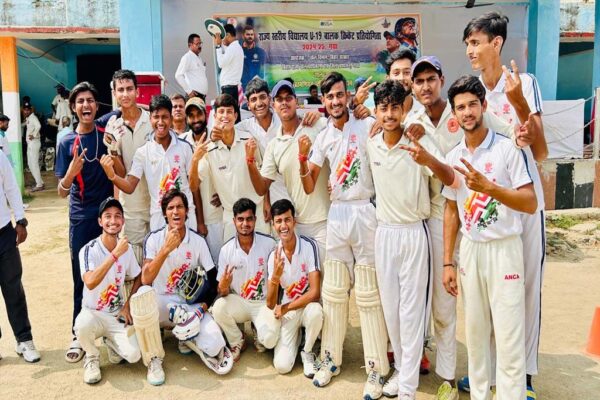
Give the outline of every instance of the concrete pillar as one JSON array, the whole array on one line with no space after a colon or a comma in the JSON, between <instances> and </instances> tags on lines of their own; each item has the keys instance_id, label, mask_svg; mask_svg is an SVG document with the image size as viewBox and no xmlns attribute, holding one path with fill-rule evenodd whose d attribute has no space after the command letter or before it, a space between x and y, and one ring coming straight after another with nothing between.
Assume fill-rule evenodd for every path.
<instances>
[{"instance_id":1,"label":"concrete pillar","mask_svg":"<svg viewBox=\"0 0 600 400\"><path fill-rule=\"evenodd\" d=\"M162 12L160 0L119 0L120 34L121 58L121 64L122 68L137 71L157 71L162 73L163 68L162 35Z\"/></svg>"},{"instance_id":2,"label":"concrete pillar","mask_svg":"<svg viewBox=\"0 0 600 400\"><path fill-rule=\"evenodd\" d=\"M596 0L595 5L595 29L594 44L593 67L593 77L592 84L593 88L600 87L600 1ZM598 116L599 111L596 109L596 115Z\"/></svg>"},{"instance_id":3,"label":"concrete pillar","mask_svg":"<svg viewBox=\"0 0 600 400\"><path fill-rule=\"evenodd\" d=\"M544 101L545 100L556 100L557 85L560 31L560 0L531 0L529 7L528 52L528 72L533 73L537 78Z\"/></svg>"},{"instance_id":4,"label":"concrete pillar","mask_svg":"<svg viewBox=\"0 0 600 400\"><path fill-rule=\"evenodd\" d=\"M19 89L19 82L16 41L16 37L0 37L0 71L2 91L3 113L10 118L9 126L7 134L8 140L10 144L11 157L17 180L22 192L24 188L23 165L21 138L21 127Z\"/></svg>"}]
</instances>

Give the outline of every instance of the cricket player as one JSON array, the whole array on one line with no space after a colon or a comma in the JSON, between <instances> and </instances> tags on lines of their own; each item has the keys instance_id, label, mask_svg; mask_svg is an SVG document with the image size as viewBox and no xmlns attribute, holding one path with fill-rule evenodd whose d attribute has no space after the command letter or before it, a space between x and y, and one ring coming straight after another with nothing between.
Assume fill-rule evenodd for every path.
<instances>
[{"instance_id":1,"label":"cricket player","mask_svg":"<svg viewBox=\"0 0 600 400\"><path fill-rule=\"evenodd\" d=\"M136 150L131 168L124 178L115 173L113 159L107 156L101 158L101 163L107 177L121 190L127 194L133 194L143 176L147 183L150 196L150 230L158 230L165 225L164 217L161 212L161 205L162 197L170 190L174 188L179 190L187 196L190 211L186 224L193 229L197 229L196 208L188 180L193 152L190 144L180 138L170 129L172 104L168 97L164 95L152 97L150 105L150 115L153 132L153 140L149 141Z\"/></svg>"},{"instance_id":2,"label":"cricket player","mask_svg":"<svg viewBox=\"0 0 600 400\"><path fill-rule=\"evenodd\" d=\"M496 396L497 400L526 398L526 383L524 274L521 213L534 214L537 207L537 201L524 152L516 148L510 139L489 129L482 120L486 108L485 89L480 80L472 76L463 76L453 83L447 92L453 111L465 134L464 140L447 154L446 159L460 174L451 186L445 186L442 193L447 199L444 217L444 285L450 294L457 296L457 271L453 259L453 251L459 227L463 236L460 245L460 265L461 285L464 302L470 390L471 398L477 400L489 400L493 397L490 389L492 377L490 339L493 330L496 342L496 371L497 387Z\"/></svg>"},{"instance_id":3,"label":"cricket player","mask_svg":"<svg viewBox=\"0 0 600 400\"><path fill-rule=\"evenodd\" d=\"M342 363L343 343L345 338L348 315L349 289L354 285L357 305L360 317L365 362L368 378L363 394L365 399L374 399L381 396L384 376L390 371L387 355L387 335L375 272L374 240L377 223L374 205L370 202L375 193L366 147L369 133L374 120L370 118L359 120L350 115L347 107L349 95L345 78L337 72L331 72L321 81L321 91L326 109L330 116L327 126L317 137L314 145L308 136L303 136L298 140L299 147L300 175L305 192L309 194L314 191L322 168L329 166L331 172L328 180L331 187L331 197L332 202L327 221L326 256L322 296L324 319L321 352L321 366L313 381L316 386L322 387L328 384L332 377L339 374Z\"/></svg>"},{"instance_id":4,"label":"cricket player","mask_svg":"<svg viewBox=\"0 0 600 400\"><path fill-rule=\"evenodd\" d=\"M320 254L324 258L327 227L327 219L330 203L327 187L328 172L321 174L313 193L309 195L305 193L300 176L298 165L298 140L306 134L311 140L315 140L317 135L326 125L326 119L322 118L311 127L304 126L300 118L297 114L297 99L293 85L286 80L281 80L275 86L271 94L276 115L281 122L274 139L269 142L263 153L263 162L260 171L255 163L249 163L248 168L252 182L257 194L263 195L276 183L279 175L283 174L283 183L287 193L292 200L296 210L296 229L299 234L312 238L318 243ZM253 138L246 142L246 158L251 159L255 157L258 143Z\"/></svg>"},{"instance_id":5,"label":"cricket player","mask_svg":"<svg viewBox=\"0 0 600 400\"><path fill-rule=\"evenodd\" d=\"M280 323L274 316L273 312L266 307L267 286L267 262L269 255L276 245L275 241L272 237L254 231L256 220L256 204L249 199L243 198L235 202L233 207L236 236L230 239L222 248L219 255L218 272L217 276L219 297L213 306L212 310L214 318L223 331L228 341L234 361L238 361L246 344L244 336L238 325L250 321L253 325L255 346L259 352L274 348L279 337Z\"/></svg>"},{"instance_id":6,"label":"cricket player","mask_svg":"<svg viewBox=\"0 0 600 400\"><path fill-rule=\"evenodd\" d=\"M294 365L301 339L301 328L305 329L304 343L301 353L304 375L311 380L317 372L316 357L313 351L313 347L321 331L323 320L323 311L320 302L320 268L317 244L311 239L297 234L295 230L295 209L290 201L284 199L276 202L272 205L273 226L280 240L278 246L271 252L268 261L267 307L272 310L274 317L281 322L280 338L274 349L274 367L281 374L289 373Z\"/></svg>"},{"instance_id":7,"label":"cricket player","mask_svg":"<svg viewBox=\"0 0 600 400\"><path fill-rule=\"evenodd\" d=\"M107 349L109 362L116 365L124 360L132 364L140 361L141 353L133 329L127 326L132 324L132 318L129 309L129 300L126 301L125 284L126 279L135 279L130 294L135 294L141 285L141 270L127 237L118 238L124 226L124 210L119 200L109 197L101 203L98 212L98 223L102 229L102 234L85 245L79 253L82 280L84 284L82 308L75 322L75 333L79 342L86 353L84 361L84 382L91 384L99 382L101 378L99 351L95 344L96 338L102 338ZM152 382L152 371L149 367L148 372L148 381Z\"/></svg>"},{"instance_id":8,"label":"cricket player","mask_svg":"<svg viewBox=\"0 0 600 400\"><path fill-rule=\"evenodd\" d=\"M427 134L418 141L411 135L403 131L402 121L406 112L403 107L405 97L409 95L398 81L386 80L375 89L376 116L383 128L383 133L368 140L367 150L377 197L377 221L375 260L379 290L389 337L393 348L396 372L391 378L399 381L388 386L398 386L397 394L399 398L414 399L419 379L419 370L428 317L427 310L430 306L431 260L431 240L426 220L430 216L429 187L428 183L431 176L438 176L448 186L455 180L452 168L443 163L443 156L431 137ZM403 190L399 190L390 182L402 182Z\"/></svg>"},{"instance_id":9,"label":"cricket player","mask_svg":"<svg viewBox=\"0 0 600 400\"><path fill-rule=\"evenodd\" d=\"M178 349L183 355L195 351L210 369L218 374L226 374L232 369L233 361L219 327L207 311L217 295L216 275L217 271L204 238L185 225L189 209L187 196L174 188L167 192L160 203L167 225L147 235L144 247L144 264L142 272L142 282L145 286L138 291L149 298L139 299L140 306L132 310L133 319L140 342L150 344L147 348L142 350L149 355L149 363L155 363L155 369L161 370L164 353L160 339L159 327L172 328L174 336L179 340ZM155 318L153 324L147 323L150 314ZM164 371L161 380L153 384L162 384L164 377ZM143 323L137 324L136 317ZM143 325L139 331L137 325Z\"/></svg>"},{"instance_id":10,"label":"cricket player","mask_svg":"<svg viewBox=\"0 0 600 400\"><path fill-rule=\"evenodd\" d=\"M543 113L541 93L536 78L531 74L519 72L515 62L511 61L511 71L502 65L501 52L507 36L508 18L496 12L490 12L470 21L463 33L463 41L466 45L466 53L473 69L481 71L480 78L486 89L486 98L489 110L510 124L524 124L528 128L511 137L516 147L522 148L527 157L527 161L538 201L538 207L535 214L521 214L523 228L522 239L525 252L525 327L527 364L527 388L529 397L535 399L536 395L532 383L532 376L538 374L538 353L541 318L541 291L545 258L545 206L542 183L536 163L544 160L548 154L541 117ZM468 390L468 382L460 381L458 386Z\"/></svg>"}]
</instances>

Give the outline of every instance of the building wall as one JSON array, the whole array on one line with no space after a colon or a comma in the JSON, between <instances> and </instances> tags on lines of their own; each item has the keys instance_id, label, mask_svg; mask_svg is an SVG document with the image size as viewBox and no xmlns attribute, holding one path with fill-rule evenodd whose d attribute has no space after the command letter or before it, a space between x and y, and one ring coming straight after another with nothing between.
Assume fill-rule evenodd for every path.
<instances>
[{"instance_id":1,"label":"building wall","mask_svg":"<svg viewBox=\"0 0 600 400\"><path fill-rule=\"evenodd\" d=\"M544 162L540 169L540 173L544 189L544 197L547 210L580 208L595 207L600 207L600 161L595 161L588 159L582 160L549 160Z\"/></svg>"}]
</instances>

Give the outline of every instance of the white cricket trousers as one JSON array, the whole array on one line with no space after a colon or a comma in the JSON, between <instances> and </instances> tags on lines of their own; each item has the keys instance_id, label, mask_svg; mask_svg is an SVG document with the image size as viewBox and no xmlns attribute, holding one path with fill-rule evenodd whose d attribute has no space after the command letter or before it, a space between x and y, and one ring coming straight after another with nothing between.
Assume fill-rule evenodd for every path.
<instances>
[{"instance_id":1,"label":"white cricket trousers","mask_svg":"<svg viewBox=\"0 0 600 400\"><path fill-rule=\"evenodd\" d=\"M207 224L208 235L205 238L211 254L213 260L217 261L219 254L221 248L223 244L223 222L218 222L216 223Z\"/></svg>"},{"instance_id":2,"label":"white cricket trousers","mask_svg":"<svg viewBox=\"0 0 600 400\"><path fill-rule=\"evenodd\" d=\"M319 250L319 259L322 266L324 264L326 251L327 229L327 220L319 222L308 224L297 223L295 227L297 234L308 237L315 240L318 246Z\"/></svg>"},{"instance_id":3,"label":"white cricket trousers","mask_svg":"<svg viewBox=\"0 0 600 400\"><path fill-rule=\"evenodd\" d=\"M496 343L496 400L518 400L526 398L526 367L524 325L525 311L524 297L525 287L524 279L523 246L520 236L512 236L507 238L485 242L475 242L463 236L460 246L460 264L461 286L464 302L470 388L471 400L490 400L492 396L490 389L492 382L492 360L490 346L490 339L493 329Z\"/></svg>"},{"instance_id":4,"label":"white cricket trousers","mask_svg":"<svg viewBox=\"0 0 600 400\"><path fill-rule=\"evenodd\" d=\"M279 337L281 326L281 322L275 318L273 311L268 308L264 300L247 300L236 294L231 293L224 297L217 299L212 307L212 314L214 319L223 331L229 343L232 347L243 342L243 334L237 324L241 324L250 321L254 324L257 334L259 342L269 349L274 348Z\"/></svg>"},{"instance_id":5,"label":"white cricket trousers","mask_svg":"<svg viewBox=\"0 0 600 400\"><path fill-rule=\"evenodd\" d=\"M193 339L197 347L206 354L211 357L217 356L222 348L226 345L225 340L218 325L214 320L209 312L205 312L200 324L200 334ZM188 311L195 311L200 305L188 305L177 295L156 295L159 309L159 323L161 327L171 328L175 326L169 319L169 309L168 304L170 303L183 305Z\"/></svg>"},{"instance_id":6,"label":"white cricket trousers","mask_svg":"<svg viewBox=\"0 0 600 400\"><path fill-rule=\"evenodd\" d=\"M27 161L29 169L35 181L37 187L44 185L41 174L40 170L39 161L39 154L41 146L40 139L33 139L27 143Z\"/></svg>"},{"instance_id":7,"label":"white cricket trousers","mask_svg":"<svg viewBox=\"0 0 600 400\"><path fill-rule=\"evenodd\" d=\"M80 314L76 318L74 329L76 337L87 355L98 357L100 353L94 342L97 338L104 337L112 341L114 345L114 349L119 355L130 363L135 363L140 360L141 354L133 327L126 327L125 324L118 321L116 316L103 312L82 307Z\"/></svg>"},{"instance_id":8,"label":"white cricket trousers","mask_svg":"<svg viewBox=\"0 0 600 400\"><path fill-rule=\"evenodd\" d=\"M379 224L375 237L375 263L380 295L389 338L394 352L395 367L399 374L399 394L415 395L419 381L419 369L428 318L427 309L430 304L431 280L431 244L427 225L424 220L413 224L395 225Z\"/></svg>"},{"instance_id":9,"label":"white cricket trousers","mask_svg":"<svg viewBox=\"0 0 600 400\"><path fill-rule=\"evenodd\" d=\"M444 259L443 234L443 221L436 218L431 218L427 221L432 241L432 258L433 286L431 307L432 311L434 330L434 335L436 346L436 374L446 380L451 380L455 379L456 362L456 322L457 318L456 309L456 298L448 293L443 285ZM454 257L455 265L458 257ZM457 237L457 244L461 238Z\"/></svg>"},{"instance_id":10,"label":"white cricket trousers","mask_svg":"<svg viewBox=\"0 0 600 400\"><path fill-rule=\"evenodd\" d=\"M302 309L290 311L283 316L281 320L281 326L280 337L274 349L274 368L281 374L288 374L292 369L296 359L301 338L301 327L305 328L305 343L303 349L306 352L311 352L321 330L323 322L323 312L321 304L317 302L312 302Z\"/></svg>"},{"instance_id":11,"label":"white cricket trousers","mask_svg":"<svg viewBox=\"0 0 600 400\"><path fill-rule=\"evenodd\" d=\"M149 212L144 213L142 212L132 212L130 213L126 213L124 232L129 242L132 246L137 261L140 266L143 265L143 246L146 235L149 233L150 227L149 221L150 217Z\"/></svg>"}]
</instances>

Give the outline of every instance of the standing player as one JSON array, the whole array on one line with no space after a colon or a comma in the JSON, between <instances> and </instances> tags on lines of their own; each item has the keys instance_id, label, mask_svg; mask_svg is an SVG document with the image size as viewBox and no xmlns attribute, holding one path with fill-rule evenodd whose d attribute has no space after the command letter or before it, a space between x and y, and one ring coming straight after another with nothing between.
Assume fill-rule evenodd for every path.
<instances>
[{"instance_id":1,"label":"standing player","mask_svg":"<svg viewBox=\"0 0 600 400\"><path fill-rule=\"evenodd\" d=\"M39 154L41 146L41 137L40 135L41 125L39 120L35 114L30 103L25 103L23 106L23 113L25 118L24 122L26 129L25 133L27 146L27 164L32 175L35 181L35 186L30 190L33 192L44 190L45 186L41 175L39 163Z\"/></svg>"},{"instance_id":2,"label":"standing player","mask_svg":"<svg viewBox=\"0 0 600 400\"><path fill-rule=\"evenodd\" d=\"M306 134L311 140L315 140L316 136L326 126L326 121L323 117L312 127L303 126L301 120L297 114L297 100L294 88L287 80L281 80L273 89L274 108L281 123L277 130L277 135L267 146L263 154L263 163L260 171L256 164L252 163L248 164L248 168L252 182L257 194L262 195L266 194L269 189L277 183L278 178L282 173L285 192L292 200L297 211L296 222L296 229L300 234L314 239L319 245L320 254L324 257L327 227L327 218L330 202L327 190L327 180L328 172L320 175L314 191L310 196L305 193L302 184L298 167L298 140ZM246 158L253 159L257 149L257 142L253 139L246 141Z\"/></svg>"},{"instance_id":3,"label":"standing player","mask_svg":"<svg viewBox=\"0 0 600 400\"><path fill-rule=\"evenodd\" d=\"M219 83L221 90L221 94L228 94L234 99L234 110L236 114L236 123L241 121L238 99L238 88L241 84L241 80L244 66L244 52L239 42L236 37L237 35L235 28L231 23L224 25L225 37L221 38L218 32L214 37L214 42L216 50L216 58L219 69L220 67L219 79Z\"/></svg>"},{"instance_id":4,"label":"standing player","mask_svg":"<svg viewBox=\"0 0 600 400\"><path fill-rule=\"evenodd\" d=\"M136 150L131 168L124 178L115 173L113 161L110 157L102 157L101 163L106 175L115 186L127 194L134 193L142 177L145 177L150 197L150 230L155 230L164 226L165 222L160 206L162 197L172 188L178 189L187 196L190 210L186 224L193 229L197 229L196 208L188 180L191 166L192 152L191 145L177 136L170 128L172 120L172 103L166 95L153 96L150 106L150 117L153 130L153 140L147 142L141 147Z\"/></svg>"},{"instance_id":5,"label":"standing player","mask_svg":"<svg viewBox=\"0 0 600 400\"><path fill-rule=\"evenodd\" d=\"M501 51L506 41L508 18L496 12L490 12L470 21L464 31L463 40L466 45L466 52L473 69L481 71L480 79L486 88L486 98L490 111L512 124L520 123L528 126L527 130L512 136L516 146L524 150L538 201L538 207L534 215L521 214L523 228L522 239L525 252L525 308L527 371L528 396L532 398L536 397L532 384L532 376L538 374L538 352L541 318L541 290L545 257L545 223L543 190L536 162L542 162L548 155L541 117L543 113L541 95L537 81L532 74L520 74L514 61L511 61L512 74L501 62ZM464 381L458 384L467 390L468 382Z\"/></svg>"},{"instance_id":6,"label":"standing player","mask_svg":"<svg viewBox=\"0 0 600 400\"><path fill-rule=\"evenodd\" d=\"M152 129L149 113L138 106L136 100L139 93L136 76L131 70L118 70L113 75L112 81L113 93L120 107L120 111L110 113L100 118L100 120L106 120L104 139L111 153L120 155L127 174L131 171L134 157L137 150L152 139ZM141 181L132 194L122 193L119 197L124 209L125 225L125 233L133 249L139 264L143 261L143 241L149 231L150 217L150 197L146 181Z\"/></svg>"},{"instance_id":7,"label":"standing player","mask_svg":"<svg viewBox=\"0 0 600 400\"><path fill-rule=\"evenodd\" d=\"M259 210L263 208L263 198L257 195L252 185L246 163L261 163L261 158L259 153L255 159L246 159L244 143L252 136L237 131L234 127L236 116L234 99L226 93L216 99L214 103L216 121L222 132L222 139L210 145L198 146L194 153L192 165L192 174L190 178L192 190L197 190L198 184L205 184L207 180L211 181L219 197L224 209L223 216L224 231L223 242L235 235L235 227L233 221L233 204L242 197L251 199L257 206ZM257 218L256 230L267 235L270 231L270 225L262 218ZM200 183L198 172L199 168L209 170L209 176Z\"/></svg>"},{"instance_id":8,"label":"standing player","mask_svg":"<svg viewBox=\"0 0 600 400\"><path fill-rule=\"evenodd\" d=\"M414 399L419 379L419 370L424 338L427 329L431 274L431 238L425 221L430 215L428 181L433 175L438 176L447 185L453 184L454 176L452 168L439 161L443 156L430 136L426 135L419 142L411 135L404 132L402 124L404 117L403 105L405 96L409 95L398 81L386 80L375 89L376 116L383 128L383 133L369 140L367 148L377 199L377 221L375 262L382 303L388 332L394 352L395 372L382 391L387 397L396 395L401 399ZM403 190L399 191L390 182L402 182Z\"/></svg>"},{"instance_id":9,"label":"standing player","mask_svg":"<svg viewBox=\"0 0 600 400\"><path fill-rule=\"evenodd\" d=\"M107 178L99 162L102 156L112 157L115 167L119 172L124 173L124 168L117 157L109 156L107 148L103 142L103 135L97 128L94 120L97 110L97 98L98 94L94 86L86 82L81 82L70 91L69 103L71 108L77 116L79 122L75 131L66 135L60 143L56 163L55 174L58 178L58 195L63 198L69 196L69 244L72 269L73 287L73 313L72 320L73 324L81 309L83 286L78 255L82 247L103 232L97 222L97 216L98 208L102 201L113 194L113 185ZM80 361L84 353L73 333L73 340L65 356L66 362L76 362Z\"/></svg>"},{"instance_id":10,"label":"standing player","mask_svg":"<svg viewBox=\"0 0 600 400\"><path fill-rule=\"evenodd\" d=\"M79 253L82 280L84 284L82 309L75 321L75 332L80 343L86 354L84 362L84 382L91 384L99 382L101 378L99 351L95 344L96 338L102 338L108 352L109 363L117 364L125 360L130 363L137 363L141 357L139 346L135 337L127 326L133 324L129 309L129 301L125 301L125 279L135 279L130 294L135 294L141 284L141 270L132 248L125 237L118 239L124 223L124 211L119 201L110 196L100 204L98 215L98 223L102 229L102 234L85 245ZM148 381L152 380L151 370L148 369Z\"/></svg>"},{"instance_id":11,"label":"standing player","mask_svg":"<svg viewBox=\"0 0 600 400\"><path fill-rule=\"evenodd\" d=\"M274 350L274 366L281 375L291 371L295 362L301 338L301 328L305 329L304 343L301 353L304 375L312 380L317 371L315 354L313 352L313 347L321 330L323 322L323 312L320 302L320 278L318 249L314 241L304 236L297 236L295 229L295 211L291 201L283 199L276 202L272 205L273 224L280 241L278 245L269 255L268 264L267 306L273 311L275 318L281 321L281 331L279 340Z\"/></svg>"},{"instance_id":12,"label":"standing player","mask_svg":"<svg viewBox=\"0 0 600 400\"><path fill-rule=\"evenodd\" d=\"M235 225L237 234L226 243L222 248L219 255L218 272L218 293L221 297L214 304L212 310L215 320L223 331L228 341L234 361L238 361L246 344L244 336L238 325L251 321L254 329L254 340L255 346L259 352L274 348L279 338L280 323L276 320L272 311L268 309L265 302L267 294L267 260L276 243L272 237L254 231L256 220L256 204L245 198L237 200L233 207Z\"/></svg>"},{"instance_id":13,"label":"standing player","mask_svg":"<svg viewBox=\"0 0 600 400\"><path fill-rule=\"evenodd\" d=\"M197 214L198 218L198 233L205 237L213 259L218 259L218 255L223 242L223 210L221 206L211 181L207 180L200 188L200 201L198 202L201 207ZM185 140L192 145L194 150L203 144L207 136L206 108L202 99L193 97L187 101L185 110L188 125L190 130L181 135L181 139ZM198 172L201 177L207 177L209 172L205 169Z\"/></svg>"},{"instance_id":14,"label":"standing player","mask_svg":"<svg viewBox=\"0 0 600 400\"><path fill-rule=\"evenodd\" d=\"M233 365L231 355L218 325L206 311L217 295L216 275L217 271L205 240L198 234L185 225L185 220L188 213L188 197L174 188L166 193L161 202L163 216L167 222L166 226L152 232L147 236L144 248L144 266L142 272L142 283L147 286L141 287L140 292L145 293L153 290L156 294L159 324L163 327L173 328L173 333L179 340L178 348L181 353L188 354L192 351L196 352L209 368L220 375L230 371ZM155 357L150 362L156 363L159 370L162 363L161 352L154 352ZM134 314L134 326L136 322Z\"/></svg>"},{"instance_id":15,"label":"standing player","mask_svg":"<svg viewBox=\"0 0 600 400\"><path fill-rule=\"evenodd\" d=\"M345 78L337 72L330 72L321 83L321 90L325 107L330 116L327 126L317 137L311 151L311 139L304 135L299 141L300 175L305 192L309 194L314 191L322 168L329 166L331 170L329 177L332 203L327 220L326 259L324 266L323 297L324 322L321 351L321 366L313 381L316 386L322 387L328 384L332 377L339 374L348 317L349 290L355 282L355 294L360 317L365 362L368 378L363 394L365 399L381 397L384 376L390 371L387 355L387 334L377 284L375 269L374 240L377 223L374 207L370 200L375 194L366 148L369 131L374 121L371 117L360 121L351 116L347 107L349 95Z\"/></svg>"}]
</instances>

